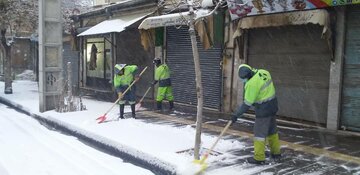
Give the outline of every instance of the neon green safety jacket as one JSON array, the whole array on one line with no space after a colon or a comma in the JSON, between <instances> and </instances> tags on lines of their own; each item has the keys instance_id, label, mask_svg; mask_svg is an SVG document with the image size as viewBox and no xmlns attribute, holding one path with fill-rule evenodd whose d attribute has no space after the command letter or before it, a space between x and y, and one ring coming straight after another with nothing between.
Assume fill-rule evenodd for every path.
<instances>
[{"instance_id":1,"label":"neon green safety jacket","mask_svg":"<svg viewBox=\"0 0 360 175\"><path fill-rule=\"evenodd\" d=\"M269 72L265 70L261 69L260 69L258 70L257 70L254 76L246 82L245 87L245 96L244 101L246 105L252 106L254 103L259 104L269 101L275 98L275 88L273 84L271 76Z\"/></svg>"},{"instance_id":2,"label":"neon green safety jacket","mask_svg":"<svg viewBox=\"0 0 360 175\"><path fill-rule=\"evenodd\" d=\"M164 64L160 65L160 66L156 68L155 73L155 81L159 81L159 86L162 87L170 86L171 84L170 75L170 71L169 67L165 64Z\"/></svg>"},{"instance_id":3,"label":"neon green safety jacket","mask_svg":"<svg viewBox=\"0 0 360 175\"><path fill-rule=\"evenodd\" d=\"M239 107L235 112L234 115L238 117L248 110L250 106L254 106L255 108L256 117L267 117L274 116L278 110L278 105L276 97L275 88L270 74L267 70L261 69L258 70L250 67L250 66L243 64L253 71L254 75L245 83L244 90L244 104ZM240 66L239 69L240 71Z\"/></svg>"},{"instance_id":4,"label":"neon green safety jacket","mask_svg":"<svg viewBox=\"0 0 360 175\"><path fill-rule=\"evenodd\" d=\"M124 90L134 81L134 77L136 74L138 70L138 66L134 65L127 65L122 69L124 69L124 73L123 75L119 75L115 74L114 79L114 86L117 91L118 93L119 91L117 90ZM115 68L117 68L116 65Z\"/></svg>"},{"instance_id":5,"label":"neon green safety jacket","mask_svg":"<svg viewBox=\"0 0 360 175\"><path fill-rule=\"evenodd\" d=\"M267 117L274 116L278 110L278 106L276 97L275 88L270 74L268 71L261 69L257 70L255 70L255 75L246 82L245 84L244 103L249 106L254 106L255 108L256 117Z\"/></svg>"}]
</instances>

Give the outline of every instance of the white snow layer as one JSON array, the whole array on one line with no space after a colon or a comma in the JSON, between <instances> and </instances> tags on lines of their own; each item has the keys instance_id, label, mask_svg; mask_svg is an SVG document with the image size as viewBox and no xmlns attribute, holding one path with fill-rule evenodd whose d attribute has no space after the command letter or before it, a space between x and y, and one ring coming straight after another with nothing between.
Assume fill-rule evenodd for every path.
<instances>
[{"instance_id":1,"label":"white snow layer","mask_svg":"<svg viewBox=\"0 0 360 175\"><path fill-rule=\"evenodd\" d=\"M83 135L94 138L99 141L115 147L120 150L125 151L133 155L137 155L143 159L153 162L159 160L159 166L166 166L175 167L178 172L189 167L189 162L194 161L193 157L187 154L180 154L175 152L193 148L195 136L195 129L190 126L180 127L175 127L168 125L164 125L147 123L139 119L128 119L117 121L98 124L95 119L102 115L111 107L112 103L86 99L82 99L87 108L87 111L81 111L65 113L58 113L54 111L50 111L42 113L39 112L39 98L37 82L27 81L13 81L13 94L0 94L0 96L23 106L26 110L58 123L66 127ZM232 149L244 149L244 144L236 140L220 140L214 150L218 152L224 153L221 158L231 162L231 155L226 152ZM217 136L202 134L202 147L209 148L215 141ZM119 108L116 106L112 111L107 114L107 118L117 118ZM237 168L220 173L223 174L233 174L240 170ZM210 165L212 161L216 161L218 158L210 155L207 161ZM0 89L4 87L4 83L0 81ZM129 112L128 106L124 109ZM256 170L256 167L251 170Z\"/></svg>"}]
</instances>

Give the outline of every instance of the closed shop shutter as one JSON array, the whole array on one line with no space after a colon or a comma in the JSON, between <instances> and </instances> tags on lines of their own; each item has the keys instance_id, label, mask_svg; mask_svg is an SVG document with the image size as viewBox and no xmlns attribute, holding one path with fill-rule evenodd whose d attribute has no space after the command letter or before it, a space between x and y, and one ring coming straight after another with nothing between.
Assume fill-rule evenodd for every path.
<instances>
[{"instance_id":1,"label":"closed shop shutter","mask_svg":"<svg viewBox=\"0 0 360 175\"><path fill-rule=\"evenodd\" d=\"M345 50L345 55L343 76L342 106L341 119L341 125L347 129L356 131L360 131L360 17L360 6L359 5L355 6L348 7L348 14L347 14Z\"/></svg>"},{"instance_id":2,"label":"closed shop shutter","mask_svg":"<svg viewBox=\"0 0 360 175\"><path fill-rule=\"evenodd\" d=\"M171 75L174 97L176 102L185 104L196 105L197 101L195 79L195 73L192 50L190 36L189 37L188 27L183 26L179 29L172 27L167 27L166 33L167 37L167 54L168 64L171 70ZM221 47L216 47L206 50L204 50L199 40L197 40L202 74L202 80L204 92L204 106L210 108L220 110L221 108L221 89L222 83L221 68L220 64L222 51Z\"/></svg>"},{"instance_id":3,"label":"closed shop shutter","mask_svg":"<svg viewBox=\"0 0 360 175\"><path fill-rule=\"evenodd\" d=\"M270 71L273 79L279 104L279 110L278 115L297 119L310 121L318 123L326 123L328 100L329 78L329 69L331 57L331 53L326 40L321 39L322 26L309 24L308 25L288 26L267 28L253 29L249 30L249 42L248 61L250 65L256 68L262 68Z\"/></svg>"}]
</instances>

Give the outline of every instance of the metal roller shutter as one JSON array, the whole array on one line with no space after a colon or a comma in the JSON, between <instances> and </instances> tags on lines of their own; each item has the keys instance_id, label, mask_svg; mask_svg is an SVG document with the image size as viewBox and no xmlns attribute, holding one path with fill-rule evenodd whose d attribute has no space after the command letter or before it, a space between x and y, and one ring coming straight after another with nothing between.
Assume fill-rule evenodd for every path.
<instances>
[{"instance_id":1,"label":"metal roller shutter","mask_svg":"<svg viewBox=\"0 0 360 175\"><path fill-rule=\"evenodd\" d=\"M342 98L341 125L345 128L351 130L360 131L360 17L360 6L349 7L347 17L346 29L347 27L346 35L345 52L343 85Z\"/></svg>"},{"instance_id":2,"label":"metal roller shutter","mask_svg":"<svg viewBox=\"0 0 360 175\"><path fill-rule=\"evenodd\" d=\"M328 101L329 79L329 73L331 53L326 40L321 39L322 27L318 25L307 25L290 26L254 29L249 30L249 48L248 61L250 65L256 68L263 68L269 70L273 78L279 103L279 110L278 115L320 123L326 123Z\"/></svg>"},{"instance_id":3,"label":"metal roller shutter","mask_svg":"<svg viewBox=\"0 0 360 175\"><path fill-rule=\"evenodd\" d=\"M189 37L188 27L183 26L179 29L172 27L168 27L166 31L167 39L167 63L171 70L172 85L173 87L175 102L193 105L197 104L195 77L193 58L190 36ZM202 81L204 89L204 106L206 107L220 110L221 108L221 68L220 64L222 49L219 47L215 47L204 51L202 44L197 40L202 74Z\"/></svg>"}]
</instances>

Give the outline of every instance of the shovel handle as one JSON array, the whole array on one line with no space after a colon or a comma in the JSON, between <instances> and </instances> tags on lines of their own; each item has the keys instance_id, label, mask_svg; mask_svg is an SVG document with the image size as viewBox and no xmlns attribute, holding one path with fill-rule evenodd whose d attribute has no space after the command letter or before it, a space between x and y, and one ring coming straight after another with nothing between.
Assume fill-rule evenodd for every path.
<instances>
[{"instance_id":1,"label":"shovel handle","mask_svg":"<svg viewBox=\"0 0 360 175\"><path fill-rule=\"evenodd\" d=\"M151 87L152 86L150 86L145 93L138 103L141 103L149 91L150 91Z\"/></svg>"}]
</instances>

